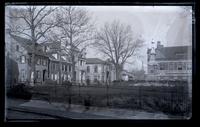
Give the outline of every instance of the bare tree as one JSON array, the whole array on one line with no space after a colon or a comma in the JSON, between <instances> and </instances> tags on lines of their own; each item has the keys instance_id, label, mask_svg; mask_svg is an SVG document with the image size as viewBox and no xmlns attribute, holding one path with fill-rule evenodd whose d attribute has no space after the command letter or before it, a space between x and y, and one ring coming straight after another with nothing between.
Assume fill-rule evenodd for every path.
<instances>
[{"instance_id":1,"label":"bare tree","mask_svg":"<svg viewBox=\"0 0 200 127\"><path fill-rule=\"evenodd\" d=\"M138 39L134 40L133 37L133 33L131 29L131 26L126 26L122 24L121 25L119 21L114 21L110 24L106 23L103 28L102 28L98 31L97 32L95 36L95 41L94 46L96 46L99 50L101 52L107 56L111 61L112 64L114 65L116 73L116 80L120 80L121 78L121 72L123 68L124 63L128 60L127 59L136 54L136 51L142 46L143 42L142 40Z\"/></svg>"},{"instance_id":2,"label":"bare tree","mask_svg":"<svg viewBox=\"0 0 200 127\"><path fill-rule=\"evenodd\" d=\"M57 40L59 39L64 46L65 47L60 50L64 50L70 57L72 64L72 80L74 83L76 75L75 72L75 66L77 61L76 59L89 44L92 39L93 24L89 21L91 21L88 11L83 8L77 7L68 6L66 7L60 7L58 13L55 15L57 15L56 19L60 22L57 26Z\"/></svg>"},{"instance_id":3,"label":"bare tree","mask_svg":"<svg viewBox=\"0 0 200 127\"><path fill-rule=\"evenodd\" d=\"M56 8L55 7L51 7L43 6L44 7L38 6L25 6L27 7L19 8L21 7L17 8L11 9L9 16L9 17L11 20L8 25L10 28L12 34L14 34L25 37L28 39L30 39L32 42L32 48L33 50L31 60L31 72L29 76L29 79L31 79L31 75L33 75L33 79L35 79L35 59L36 43L42 42L45 41L44 37L47 32L57 24L52 20L50 16L54 11Z\"/></svg>"}]
</instances>

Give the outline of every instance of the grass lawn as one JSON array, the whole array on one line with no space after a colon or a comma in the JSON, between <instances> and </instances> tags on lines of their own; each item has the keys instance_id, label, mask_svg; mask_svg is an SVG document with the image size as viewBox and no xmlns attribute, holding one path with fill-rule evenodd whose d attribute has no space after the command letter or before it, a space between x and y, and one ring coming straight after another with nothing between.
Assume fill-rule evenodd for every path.
<instances>
[{"instance_id":1,"label":"grass lawn","mask_svg":"<svg viewBox=\"0 0 200 127\"><path fill-rule=\"evenodd\" d=\"M70 97L71 99L71 103L78 104L84 104L84 100L89 98L91 106L105 106L121 108L138 109L143 109L149 111L162 111L167 113L182 114L189 112L189 103L187 95L187 90L185 87L179 86L174 87L160 86L119 86L121 85L115 86L109 86L108 88L105 86L70 86L72 87L57 85L45 85L41 86L34 86L32 90L36 92L43 93L48 93L51 101L68 103ZM35 97L40 98L40 95L36 95L32 96Z\"/></svg>"}]
</instances>

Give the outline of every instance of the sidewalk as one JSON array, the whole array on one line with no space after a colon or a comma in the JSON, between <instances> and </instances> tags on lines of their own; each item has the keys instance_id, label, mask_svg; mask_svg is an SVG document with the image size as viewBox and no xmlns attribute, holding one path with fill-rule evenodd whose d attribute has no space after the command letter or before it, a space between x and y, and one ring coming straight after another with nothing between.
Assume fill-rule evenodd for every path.
<instances>
[{"instance_id":1,"label":"sidewalk","mask_svg":"<svg viewBox=\"0 0 200 127\"><path fill-rule=\"evenodd\" d=\"M25 108L33 109L36 110L40 110L47 113L52 114L59 115L63 117L63 118L82 119L168 119L168 116L162 113L151 113L143 111L136 111L124 109L118 109L98 107L90 107L89 111L85 109L85 106L79 105L75 105L71 104L71 108L68 108L68 104L58 103L51 103L51 104L45 101L37 100L31 100L31 101L21 104L20 107Z\"/></svg>"}]
</instances>

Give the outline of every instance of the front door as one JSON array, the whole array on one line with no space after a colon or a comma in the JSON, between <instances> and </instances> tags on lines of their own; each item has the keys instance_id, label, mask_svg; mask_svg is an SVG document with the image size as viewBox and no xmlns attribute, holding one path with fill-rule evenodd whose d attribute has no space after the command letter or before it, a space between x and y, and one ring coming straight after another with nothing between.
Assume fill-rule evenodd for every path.
<instances>
[{"instance_id":1,"label":"front door","mask_svg":"<svg viewBox=\"0 0 200 127\"><path fill-rule=\"evenodd\" d=\"M44 83L45 78L45 74L46 70L43 70L43 75L42 80Z\"/></svg>"}]
</instances>

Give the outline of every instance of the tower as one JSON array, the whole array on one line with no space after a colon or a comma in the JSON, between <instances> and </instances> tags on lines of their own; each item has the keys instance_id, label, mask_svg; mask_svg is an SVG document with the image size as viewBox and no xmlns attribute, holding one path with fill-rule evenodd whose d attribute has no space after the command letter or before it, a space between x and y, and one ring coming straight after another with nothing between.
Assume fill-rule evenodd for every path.
<instances>
[{"instance_id":1,"label":"tower","mask_svg":"<svg viewBox=\"0 0 200 127\"><path fill-rule=\"evenodd\" d=\"M152 40L152 45L150 53L150 62L153 61L151 62L155 61L155 57L156 53L155 51L154 42Z\"/></svg>"},{"instance_id":2,"label":"tower","mask_svg":"<svg viewBox=\"0 0 200 127\"><path fill-rule=\"evenodd\" d=\"M156 70L156 65L157 65L155 61L156 53L154 43L154 41L152 41L151 44L151 48L150 48L148 53L149 57L148 66L148 73L151 74L155 74Z\"/></svg>"}]
</instances>

